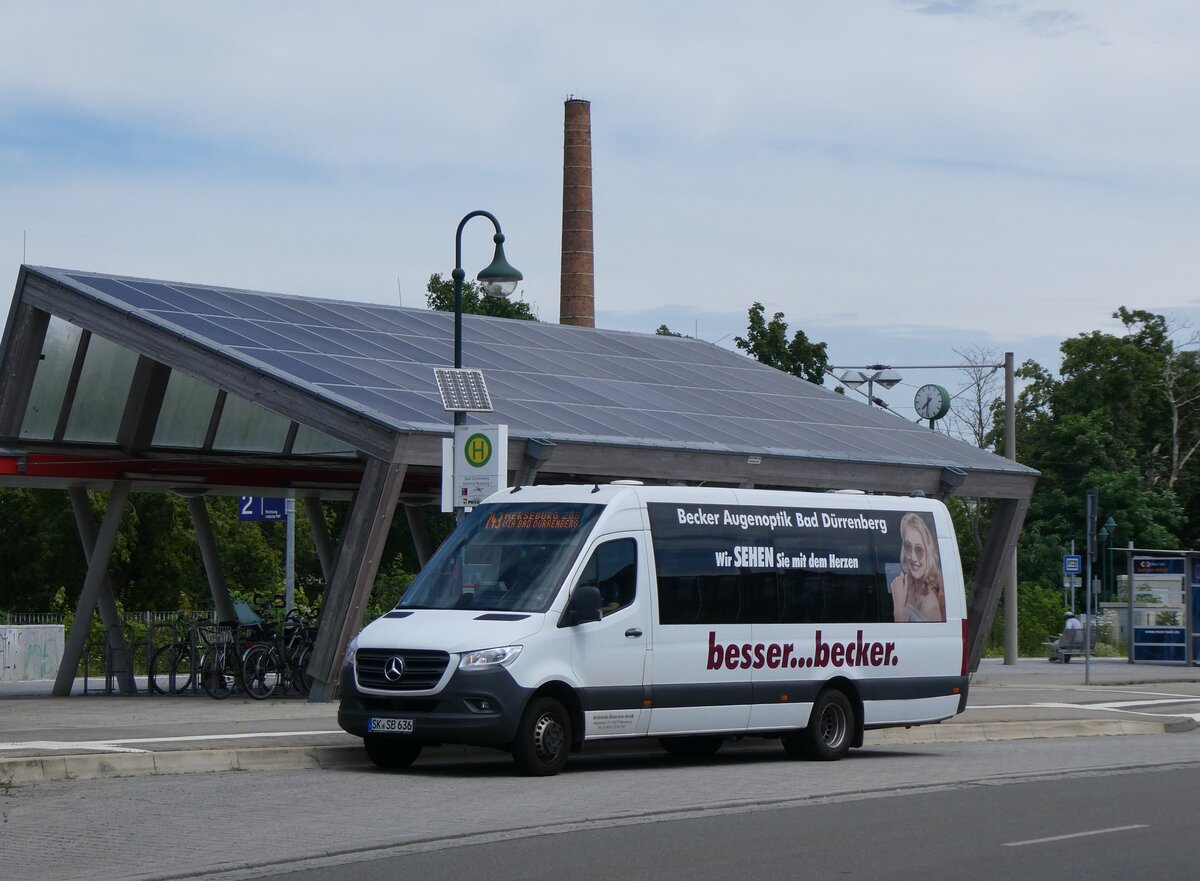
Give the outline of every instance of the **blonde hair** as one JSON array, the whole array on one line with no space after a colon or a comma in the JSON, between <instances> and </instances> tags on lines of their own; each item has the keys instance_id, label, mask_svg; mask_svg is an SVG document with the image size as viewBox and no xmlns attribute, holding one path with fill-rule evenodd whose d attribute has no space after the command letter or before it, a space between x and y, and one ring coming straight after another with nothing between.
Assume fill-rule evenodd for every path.
<instances>
[{"instance_id":1,"label":"blonde hair","mask_svg":"<svg viewBox=\"0 0 1200 881\"><path fill-rule=\"evenodd\" d=\"M944 585L937 542L933 532L923 517L914 511L904 514L900 522L900 533L903 541L903 532L906 527L911 527L920 533L925 544L927 553L926 574L921 583L924 588L938 595L942 594ZM904 572L907 578L912 579L911 573Z\"/></svg>"}]
</instances>

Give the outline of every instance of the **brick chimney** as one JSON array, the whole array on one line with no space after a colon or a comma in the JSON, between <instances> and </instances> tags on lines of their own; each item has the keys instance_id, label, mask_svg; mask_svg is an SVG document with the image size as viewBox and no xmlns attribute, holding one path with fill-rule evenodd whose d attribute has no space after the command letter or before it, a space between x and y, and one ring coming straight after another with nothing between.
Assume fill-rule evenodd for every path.
<instances>
[{"instance_id":1,"label":"brick chimney","mask_svg":"<svg viewBox=\"0 0 1200 881\"><path fill-rule=\"evenodd\" d=\"M560 302L560 324L595 327L591 141L590 122L590 102L572 97L565 101L562 243Z\"/></svg>"}]
</instances>

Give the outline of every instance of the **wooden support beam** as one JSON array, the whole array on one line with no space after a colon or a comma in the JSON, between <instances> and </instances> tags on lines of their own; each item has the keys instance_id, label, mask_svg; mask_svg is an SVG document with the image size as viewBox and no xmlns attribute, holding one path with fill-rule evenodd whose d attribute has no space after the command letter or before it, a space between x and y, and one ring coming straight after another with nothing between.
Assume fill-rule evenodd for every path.
<instances>
[{"instance_id":1,"label":"wooden support beam","mask_svg":"<svg viewBox=\"0 0 1200 881\"><path fill-rule=\"evenodd\" d=\"M335 698L342 658L352 637L362 626L365 609L378 570L381 554L392 522L406 467L402 464L370 458L367 462L362 483L353 503L339 542L332 580L328 582L309 668L313 680L309 700L327 701Z\"/></svg>"},{"instance_id":2,"label":"wooden support beam","mask_svg":"<svg viewBox=\"0 0 1200 881\"><path fill-rule=\"evenodd\" d=\"M1029 507L1029 499L998 499L978 562L976 579L968 601L968 629L969 669L973 672L977 670L997 608L1024 519Z\"/></svg>"},{"instance_id":3,"label":"wooden support beam","mask_svg":"<svg viewBox=\"0 0 1200 881\"><path fill-rule=\"evenodd\" d=\"M170 376L170 369L148 357L139 355L116 440L118 445L128 455L150 447L161 410Z\"/></svg>"},{"instance_id":4,"label":"wooden support beam","mask_svg":"<svg viewBox=\"0 0 1200 881\"><path fill-rule=\"evenodd\" d=\"M20 302L14 302L3 342L3 360L0 364L0 437L14 439L19 438L50 318L49 313Z\"/></svg>"}]
</instances>

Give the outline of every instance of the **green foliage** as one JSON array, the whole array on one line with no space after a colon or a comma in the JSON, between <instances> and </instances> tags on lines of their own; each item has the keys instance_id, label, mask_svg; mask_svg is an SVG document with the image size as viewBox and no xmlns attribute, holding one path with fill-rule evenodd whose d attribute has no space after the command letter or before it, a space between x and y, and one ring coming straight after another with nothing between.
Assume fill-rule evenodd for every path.
<instances>
[{"instance_id":1,"label":"green foliage","mask_svg":"<svg viewBox=\"0 0 1200 881\"><path fill-rule=\"evenodd\" d=\"M662 336L683 337L684 334L672 331L667 325L662 324L656 329L655 334Z\"/></svg>"},{"instance_id":2,"label":"green foliage","mask_svg":"<svg viewBox=\"0 0 1200 881\"><path fill-rule=\"evenodd\" d=\"M1042 643L1057 637L1062 629L1064 609L1061 591L1048 588L1036 583L1021 581L1018 586L1018 653L1022 656L1035 656L1045 654ZM989 654L1003 652L1005 619L1003 597L988 637L987 646Z\"/></svg>"},{"instance_id":3,"label":"green foliage","mask_svg":"<svg viewBox=\"0 0 1200 881\"><path fill-rule=\"evenodd\" d=\"M466 314L476 314L497 317L534 321L538 320L529 304L522 299L500 298L483 295L475 282L464 281L462 295L462 311ZM431 276L427 285L427 305L434 310L453 313L455 309L454 302L454 286L453 279L444 279L436 273Z\"/></svg>"},{"instance_id":4,"label":"green foliage","mask_svg":"<svg viewBox=\"0 0 1200 881\"><path fill-rule=\"evenodd\" d=\"M822 386L828 369L827 346L825 342L811 342L803 331L798 330L789 341L787 334L788 328L783 312L776 312L770 322L765 321L763 304L756 302L749 308L747 336L734 336L735 345L762 363Z\"/></svg>"},{"instance_id":5,"label":"green foliage","mask_svg":"<svg viewBox=\"0 0 1200 881\"><path fill-rule=\"evenodd\" d=\"M381 570L376 579L366 610L365 620L369 621L380 616L395 606L416 576L404 570L402 557L395 557L385 571Z\"/></svg>"},{"instance_id":6,"label":"green foliage","mask_svg":"<svg viewBox=\"0 0 1200 881\"><path fill-rule=\"evenodd\" d=\"M1026 362L1017 373L1025 383L1017 402L1018 459L1042 472L1018 548L1021 574L1052 588L1060 577L1059 555L1068 551L1072 538L1081 552L1085 543L1084 496L1089 487L1099 489L1101 523L1110 516L1118 523L1113 542L1117 548L1133 540L1138 547L1189 547L1200 541L1200 477L1190 453L1200 435L1200 416L1194 404L1200 384L1200 367L1191 343L1177 346L1169 323L1161 315L1120 307L1114 315L1125 326L1122 334L1091 332L1063 341L1060 378L1033 362Z\"/></svg>"}]
</instances>

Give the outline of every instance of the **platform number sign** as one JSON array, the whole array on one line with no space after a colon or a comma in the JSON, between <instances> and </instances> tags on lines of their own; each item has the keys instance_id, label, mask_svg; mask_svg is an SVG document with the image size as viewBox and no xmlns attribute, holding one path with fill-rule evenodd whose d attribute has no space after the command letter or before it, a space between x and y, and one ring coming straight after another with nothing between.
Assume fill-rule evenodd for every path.
<instances>
[{"instance_id":1,"label":"platform number sign","mask_svg":"<svg viewBox=\"0 0 1200 881\"><path fill-rule=\"evenodd\" d=\"M241 521L286 520L286 498L258 497L239 497L238 517Z\"/></svg>"}]
</instances>

